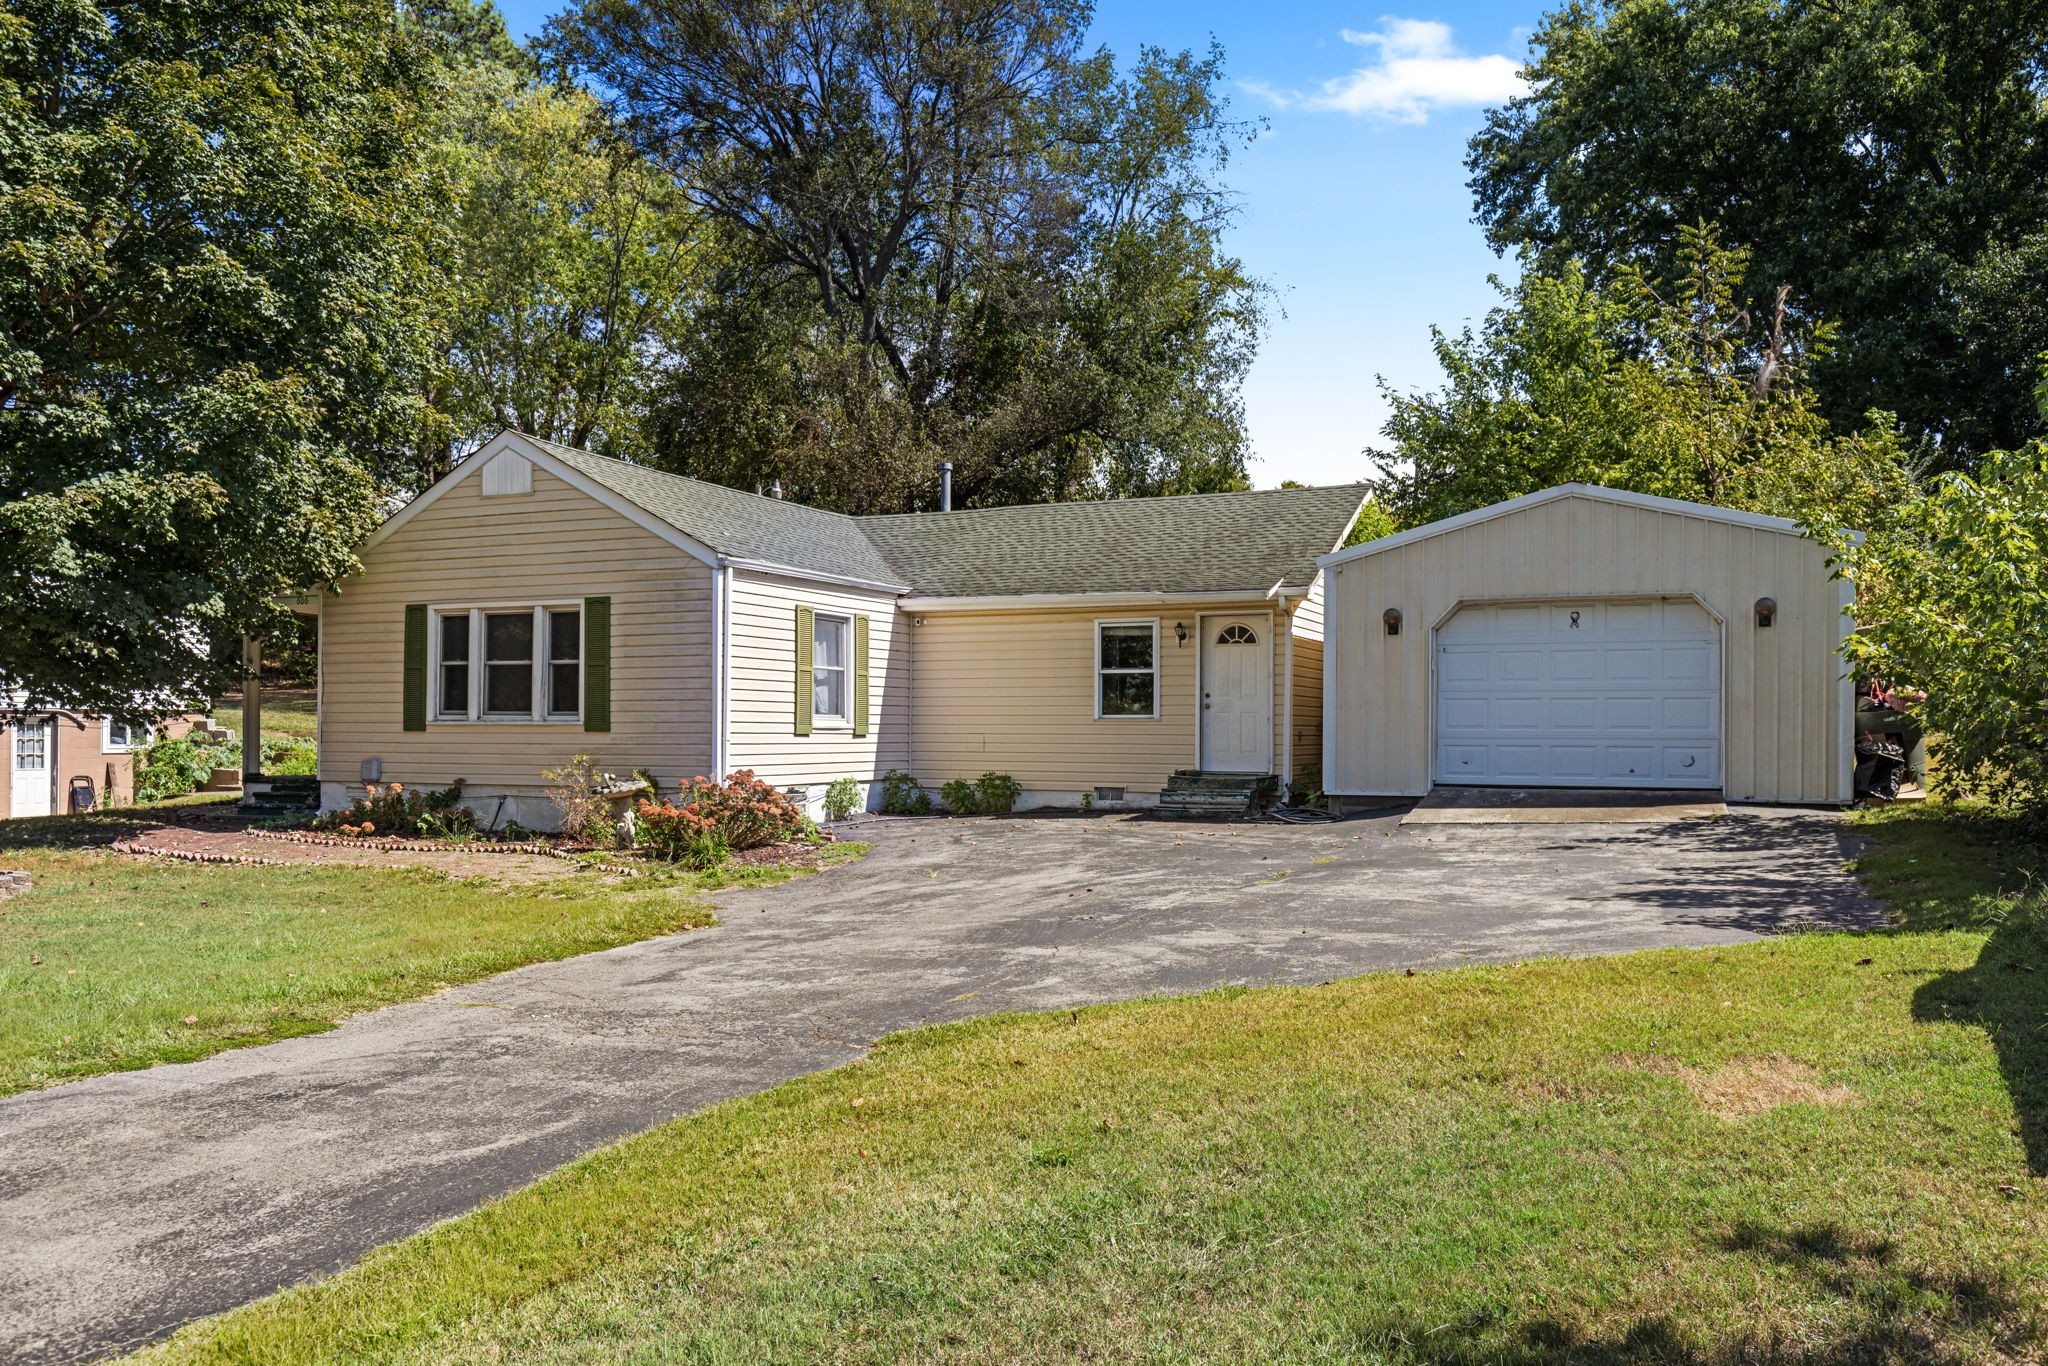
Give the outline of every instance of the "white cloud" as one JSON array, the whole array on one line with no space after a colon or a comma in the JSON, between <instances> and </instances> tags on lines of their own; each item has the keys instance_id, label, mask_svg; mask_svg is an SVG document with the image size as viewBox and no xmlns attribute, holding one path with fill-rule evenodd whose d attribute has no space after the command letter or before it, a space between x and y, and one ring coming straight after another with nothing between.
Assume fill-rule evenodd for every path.
<instances>
[{"instance_id":1,"label":"white cloud","mask_svg":"<svg viewBox=\"0 0 2048 1366\"><path fill-rule=\"evenodd\" d=\"M1344 76L1326 81L1314 92L1289 91L1250 81L1242 88L1278 107L1337 112L1411 124L1423 123L1438 109L1498 104L1525 91L1519 60L1503 55L1470 56L1456 46L1450 26L1434 21L1387 17L1374 32L1342 31L1343 41L1371 52L1371 60Z\"/></svg>"}]
</instances>

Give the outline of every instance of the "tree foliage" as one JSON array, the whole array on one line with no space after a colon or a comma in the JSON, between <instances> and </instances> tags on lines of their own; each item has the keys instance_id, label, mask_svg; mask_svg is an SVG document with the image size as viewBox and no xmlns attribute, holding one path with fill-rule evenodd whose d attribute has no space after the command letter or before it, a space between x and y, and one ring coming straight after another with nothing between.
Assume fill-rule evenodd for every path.
<instances>
[{"instance_id":1,"label":"tree foliage","mask_svg":"<svg viewBox=\"0 0 2048 1366\"><path fill-rule=\"evenodd\" d=\"M1951 792L1979 795L2026 809L2048 821L2048 447L2037 445L2018 452L1988 456L1974 477L1950 472L1859 543L1838 525L1823 528L1858 587L1857 628L1846 644L1860 671L1898 689L1926 694L1917 709L1928 728L1943 737L1936 777Z\"/></svg>"},{"instance_id":2,"label":"tree foliage","mask_svg":"<svg viewBox=\"0 0 2048 1366\"><path fill-rule=\"evenodd\" d=\"M1447 384L1434 394L1388 394L1393 410L1383 430L1393 447L1372 453L1384 464L1376 495L1398 523L1413 526L1565 482L1583 482L1793 517L1855 516L1895 502L1911 487L1900 444L1887 414L1872 413L1862 433L1835 436L1818 410L1808 379L1811 364L1828 349L1832 329L1801 324L1784 289L1770 290L1771 311L1759 318L1745 306L1749 253L1724 246L1710 227L1683 228L1670 274L1660 280L1631 265L1603 289L1573 260L1555 274L1527 273L1478 332L1434 336Z\"/></svg>"},{"instance_id":3,"label":"tree foliage","mask_svg":"<svg viewBox=\"0 0 2048 1366\"><path fill-rule=\"evenodd\" d=\"M778 480L795 496L857 512L928 506L938 459L954 460L962 505L1240 486L1244 445L1237 387L1261 326L1260 291L1218 243L1231 206L1214 181L1237 129L1216 92L1221 59L1147 49L1122 73L1108 53L1079 50L1089 11L1075 0L797 0L584 0L549 27L550 58L610 93L620 122L715 226L715 266L654 407L655 454L670 466L737 485Z\"/></svg>"},{"instance_id":4,"label":"tree foliage","mask_svg":"<svg viewBox=\"0 0 2048 1366\"><path fill-rule=\"evenodd\" d=\"M414 218L425 191L419 48L366 0L253 0L236 6L24 0L0 13L0 294L8 325L0 343L0 686L103 711L131 712L138 688L175 703L201 701L232 669L239 636L276 618L275 599L343 574L376 515L374 471L412 438L425 331L406 300L417 263Z\"/></svg>"},{"instance_id":5,"label":"tree foliage","mask_svg":"<svg viewBox=\"0 0 2048 1366\"><path fill-rule=\"evenodd\" d=\"M1769 0L1572 0L1546 18L1533 39L1528 92L1492 114L1467 157L1480 218L1498 250L1532 247L1537 272L1556 277L1576 258L1603 285L1632 264L1665 274L1676 261L1682 225L1708 219L1756 257L1746 305L1767 314L1776 286L1789 284L1805 308L1840 325L1835 347L1812 371L1823 413L1845 430L1872 407L1892 411L1946 463L1966 465L1978 452L2015 447L2041 429L2029 397L2035 358L2048 341L2048 53L2048 8L1999 0L1861 0L1802 5Z\"/></svg>"}]
</instances>

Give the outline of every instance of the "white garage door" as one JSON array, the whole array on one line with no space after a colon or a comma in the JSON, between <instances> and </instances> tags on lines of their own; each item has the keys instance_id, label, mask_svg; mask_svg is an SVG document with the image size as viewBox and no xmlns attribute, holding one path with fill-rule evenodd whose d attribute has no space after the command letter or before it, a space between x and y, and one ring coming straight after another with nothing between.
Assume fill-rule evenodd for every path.
<instances>
[{"instance_id":1,"label":"white garage door","mask_svg":"<svg viewBox=\"0 0 2048 1366\"><path fill-rule=\"evenodd\" d=\"M1691 599L1573 601L1466 607L1448 620L1437 634L1435 779L1446 784L1717 789L1721 785L1719 633L1715 621Z\"/></svg>"}]
</instances>

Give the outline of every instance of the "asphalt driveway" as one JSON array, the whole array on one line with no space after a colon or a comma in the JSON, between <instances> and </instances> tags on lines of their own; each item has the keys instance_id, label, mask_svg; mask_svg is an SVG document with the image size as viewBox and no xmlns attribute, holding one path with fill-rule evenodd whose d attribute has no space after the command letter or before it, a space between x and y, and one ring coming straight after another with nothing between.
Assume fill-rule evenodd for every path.
<instances>
[{"instance_id":1,"label":"asphalt driveway","mask_svg":"<svg viewBox=\"0 0 2048 1366\"><path fill-rule=\"evenodd\" d=\"M776 888L720 894L722 926L531 968L354 1019L335 1032L150 1070L102 1077L0 1101L0 1359L18 1362L88 1359L160 1337L178 1324L347 1265L368 1250L505 1193L592 1147L719 1101L850 1060L888 1031L998 1011L1071 1005L1237 984L1310 983L1378 969L1731 943L1805 924L1870 924L1875 912L1843 870L1847 837L1831 816L1769 812L1667 826L1399 826L1391 814L1318 827L1195 827L1116 818L874 822L859 833L878 845L866 861Z\"/></svg>"}]
</instances>

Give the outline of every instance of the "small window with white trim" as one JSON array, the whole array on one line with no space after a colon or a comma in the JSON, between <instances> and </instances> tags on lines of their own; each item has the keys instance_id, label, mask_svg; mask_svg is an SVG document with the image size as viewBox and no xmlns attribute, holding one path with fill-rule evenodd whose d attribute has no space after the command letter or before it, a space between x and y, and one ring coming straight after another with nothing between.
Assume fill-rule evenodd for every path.
<instances>
[{"instance_id":1,"label":"small window with white trim","mask_svg":"<svg viewBox=\"0 0 2048 1366\"><path fill-rule=\"evenodd\" d=\"M572 721L581 719L582 671L582 612L580 605L435 609L433 636L434 718L441 721Z\"/></svg>"},{"instance_id":2,"label":"small window with white trim","mask_svg":"<svg viewBox=\"0 0 2048 1366\"><path fill-rule=\"evenodd\" d=\"M1158 621L1154 620L1102 621L1096 622L1096 715L1098 719L1152 719L1157 717Z\"/></svg>"},{"instance_id":3,"label":"small window with white trim","mask_svg":"<svg viewBox=\"0 0 2048 1366\"><path fill-rule=\"evenodd\" d=\"M813 724L851 726L851 621L850 617L813 613Z\"/></svg>"},{"instance_id":4,"label":"small window with white trim","mask_svg":"<svg viewBox=\"0 0 2048 1366\"><path fill-rule=\"evenodd\" d=\"M152 728L146 725L131 724L106 717L103 721L103 753L128 753L146 748L154 738Z\"/></svg>"}]
</instances>

